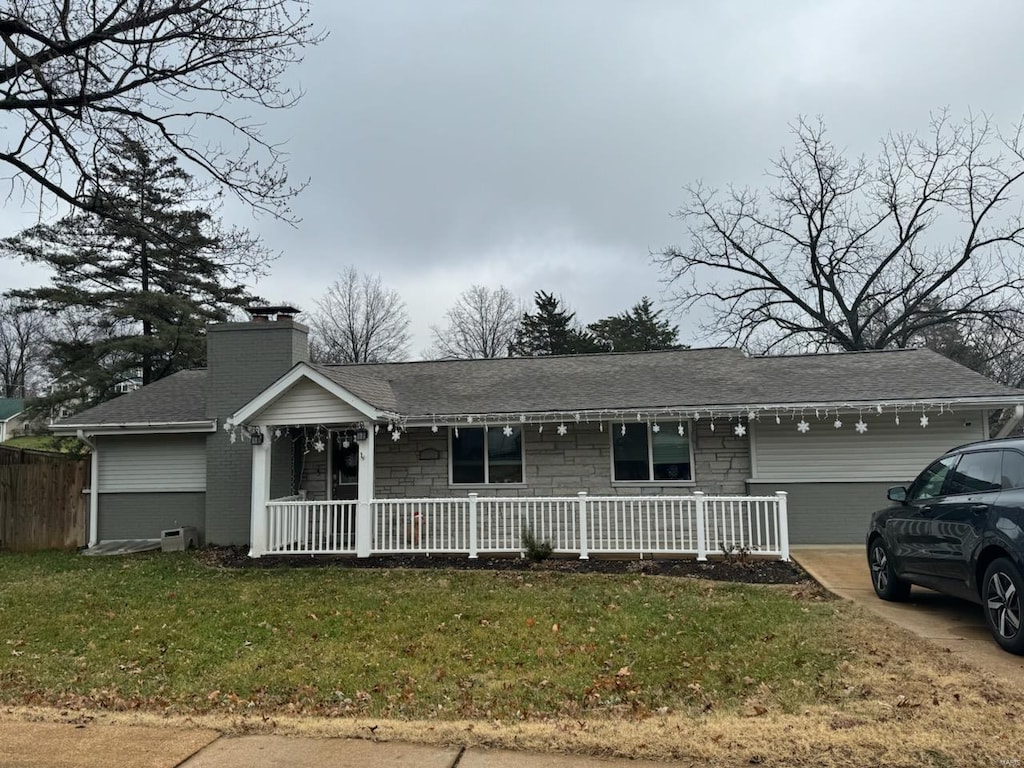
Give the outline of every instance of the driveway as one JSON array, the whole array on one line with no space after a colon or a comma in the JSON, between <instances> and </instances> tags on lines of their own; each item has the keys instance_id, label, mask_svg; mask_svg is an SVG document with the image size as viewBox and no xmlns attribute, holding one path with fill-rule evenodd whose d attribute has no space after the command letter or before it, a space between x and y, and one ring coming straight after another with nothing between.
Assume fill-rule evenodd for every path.
<instances>
[{"instance_id":1,"label":"driveway","mask_svg":"<svg viewBox=\"0 0 1024 768\"><path fill-rule=\"evenodd\" d=\"M864 546L797 546L791 552L793 559L824 587L838 596L851 600L878 615L952 652L974 666L1017 682L1024 682L1024 658L1004 652L992 639L985 622L981 606L916 586L912 589L909 601L905 603L884 602L876 597L872 588Z\"/></svg>"}]
</instances>

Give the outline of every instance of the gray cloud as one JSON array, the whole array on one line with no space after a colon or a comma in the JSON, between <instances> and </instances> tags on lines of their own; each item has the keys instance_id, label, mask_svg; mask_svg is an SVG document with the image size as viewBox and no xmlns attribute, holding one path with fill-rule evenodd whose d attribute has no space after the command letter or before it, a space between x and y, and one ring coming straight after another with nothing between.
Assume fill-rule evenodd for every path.
<instances>
[{"instance_id":1,"label":"gray cloud","mask_svg":"<svg viewBox=\"0 0 1024 768\"><path fill-rule=\"evenodd\" d=\"M888 130L925 129L930 111L947 105L957 112L986 111L1006 125L1024 111L1017 75L1024 62L1016 37L1024 23L1024 6L1014 2L963 3L950 0L679 3L674 0L571 0L431 3L394 1L321 3L314 10L331 35L294 74L307 93L298 108L267 116L269 136L288 140L293 176L312 179L294 207L304 221L297 230L229 208L233 219L259 232L284 255L255 290L270 298L288 298L308 307L346 263L380 274L406 298L417 331L415 352L427 345L429 324L439 322L450 301L472 283L505 284L527 300L537 288L561 293L585 322L627 308L643 294L659 296L658 274L648 262L647 250L685 239L685 230L670 215L683 201L682 185L699 178L712 185L762 183L764 167L788 139L788 123L800 114L823 114L838 144L870 155ZM21 217L8 210L0 218L0 233L13 231ZM0 261L0 281L21 279Z\"/></svg>"}]
</instances>

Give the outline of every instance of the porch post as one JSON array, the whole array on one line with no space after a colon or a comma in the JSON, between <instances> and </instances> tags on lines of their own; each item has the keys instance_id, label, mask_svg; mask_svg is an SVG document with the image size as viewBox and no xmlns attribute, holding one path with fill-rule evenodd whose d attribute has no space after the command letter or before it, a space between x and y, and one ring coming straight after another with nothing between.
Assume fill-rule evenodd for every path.
<instances>
[{"instance_id":1,"label":"porch post","mask_svg":"<svg viewBox=\"0 0 1024 768\"><path fill-rule=\"evenodd\" d=\"M371 503L374 497L374 448L375 434L374 425L370 423L367 430L368 434L367 439L359 443L358 488L355 532L356 542L356 555L361 558L370 557L372 550L372 508Z\"/></svg>"},{"instance_id":2,"label":"porch post","mask_svg":"<svg viewBox=\"0 0 1024 768\"><path fill-rule=\"evenodd\" d=\"M471 491L468 495L469 555L469 559L478 559L478 523L477 506L478 494Z\"/></svg>"},{"instance_id":3,"label":"porch post","mask_svg":"<svg viewBox=\"0 0 1024 768\"><path fill-rule=\"evenodd\" d=\"M578 501L579 531L579 548L580 552L579 559L584 560L589 560L589 531L587 501L587 492L581 491L577 493Z\"/></svg>"},{"instance_id":4,"label":"porch post","mask_svg":"<svg viewBox=\"0 0 1024 768\"><path fill-rule=\"evenodd\" d=\"M250 550L249 557L258 558L267 553L269 545L267 506L270 498L271 464L271 431L269 425L261 424L257 426L263 436L262 444L252 445L251 516Z\"/></svg>"},{"instance_id":5,"label":"porch post","mask_svg":"<svg viewBox=\"0 0 1024 768\"><path fill-rule=\"evenodd\" d=\"M696 502L695 516L696 520L697 536L697 561L707 561L707 540L704 496L704 492L698 490L693 492Z\"/></svg>"},{"instance_id":6,"label":"porch post","mask_svg":"<svg viewBox=\"0 0 1024 768\"><path fill-rule=\"evenodd\" d=\"M788 518L787 499L788 493L785 491L776 491L776 495L778 502L778 514L777 518L779 528L778 533L780 545L780 559L788 562L790 559L788 525Z\"/></svg>"}]
</instances>

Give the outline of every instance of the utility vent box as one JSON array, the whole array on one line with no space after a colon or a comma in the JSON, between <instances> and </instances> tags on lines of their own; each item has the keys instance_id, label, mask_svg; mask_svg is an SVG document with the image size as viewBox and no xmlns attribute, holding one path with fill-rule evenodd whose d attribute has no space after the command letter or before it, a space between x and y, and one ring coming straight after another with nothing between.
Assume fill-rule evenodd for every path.
<instances>
[{"instance_id":1,"label":"utility vent box","mask_svg":"<svg viewBox=\"0 0 1024 768\"><path fill-rule=\"evenodd\" d=\"M184 527L174 528L162 531L161 536L161 548L162 552L183 551L199 547L199 536L198 531L195 527L189 526Z\"/></svg>"}]
</instances>

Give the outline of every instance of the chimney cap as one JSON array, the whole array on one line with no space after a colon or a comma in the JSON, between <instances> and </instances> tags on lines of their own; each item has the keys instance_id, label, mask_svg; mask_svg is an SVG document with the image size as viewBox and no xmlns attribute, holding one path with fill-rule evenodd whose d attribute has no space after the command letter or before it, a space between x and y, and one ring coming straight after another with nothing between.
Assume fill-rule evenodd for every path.
<instances>
[{"instance_id":1,"label":"chimney cap","mask_svg":"<svg viewBox=\"0 0 1024 768\"><path fill-rule=\"evenodd\" d=\"M299 309L289 305L254 305L249 307L245 310L250 316L253 321L263 321L289 319L300 313Z\"/></svg>"}]
</instances>

